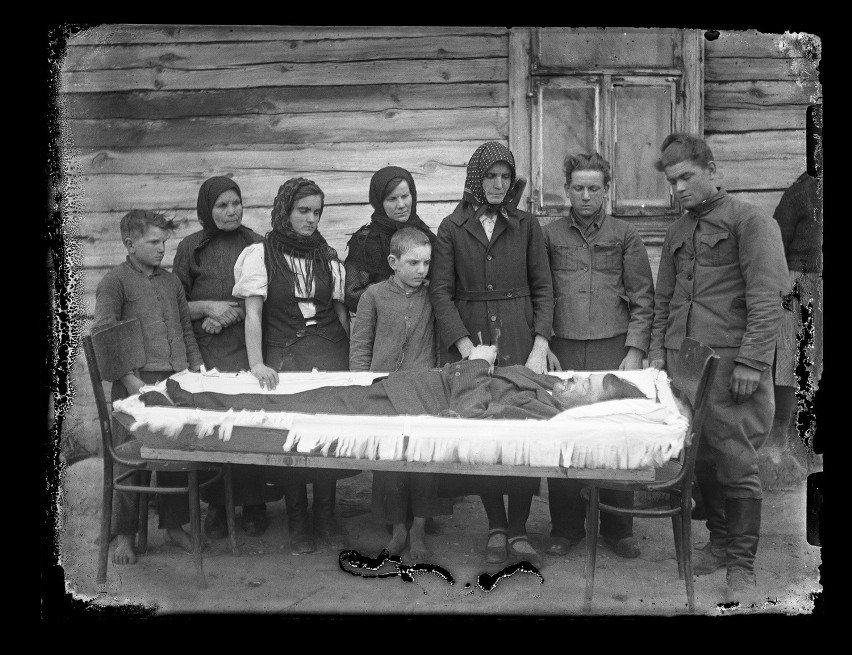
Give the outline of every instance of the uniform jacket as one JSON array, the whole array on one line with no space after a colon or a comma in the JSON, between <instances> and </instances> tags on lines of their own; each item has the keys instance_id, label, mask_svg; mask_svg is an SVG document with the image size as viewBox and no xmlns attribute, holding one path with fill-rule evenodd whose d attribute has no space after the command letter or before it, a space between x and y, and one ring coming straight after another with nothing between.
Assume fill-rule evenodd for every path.
<instances>
[{"instance_id":1,"label":"uniform jacket","mask_svg":"<svg viewBox=\"0 0 852 655\"><path fill-rule=\"evenodd\" d=\"M739 347L739 355L735 361L763 370L773 362L776 339L782 315L782 298L790 287L780 230L773 219L756 207L733 198L721 189L703 203L697 211L689 210L669 227L663 244L655 297L655 309L649 359L665 359L665 348L678 349L684 337L692 337L711 347Z\"/></svg>"},{"instance_id":2,"label":"uniform jacket","mask_svg":"<svg viewBox=\"0 0 852 655\"><path fill-rule=\"evenodd\" d=\"M448 362L459 358L458 350L452 345L459 339L468 335L476 346L481 332L482 344L498 346L498 365L526 364L536 333L549 340L552 332L553 310L553 291L545 244L537 219L529 213L511 209L498 214L490 243L472 205L463 200L451 215L444 218L438 230L437 239L432 255L430 294L443 347L442 358ZM481 299L467 299L462 296L473 291Z\"/></svg>"},{"instance_id":3,"label":"uniform jacket","mask_svg":"<svg viewBox=\"0 0 852 655\"><path fill-rule=\"evenodd\" d=\"M652 273L646 249L641 237L635 227L624 221L602 213L586 236L582 227L571 214L544 226L543 233L549 256L555 298L554 319L554 335L560 338L578 340L603 339L626 333L625 347L635 347L646 353L649 345L654 302Z\"/></svg>"}]
</instances>

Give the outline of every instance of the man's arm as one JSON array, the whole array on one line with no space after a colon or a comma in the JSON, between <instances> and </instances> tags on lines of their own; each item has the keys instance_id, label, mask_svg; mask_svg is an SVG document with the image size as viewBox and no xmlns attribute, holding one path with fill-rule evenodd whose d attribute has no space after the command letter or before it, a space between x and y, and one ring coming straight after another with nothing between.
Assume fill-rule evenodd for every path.
<instances>
[{"instance_id":1,"label":"man's arm","mask_svg":"<svg viewBox=\"0 0 852 655\"><path fill-rule=\"evenodd\" d=\"M544 373L548 370L547 357L549 349L549 340L552 334L554 307L553 285L547 248L542 230L537 220L534 216L530 222L530 231L527 246L527 282L530 288L530 294L533 307L533 328L535 335L534 344L525 365L536 373Z\"/></svg>"},{"instance_id":2,"label":"man's arm","mask_svg":"<svg viewBox=\"0 0 852 655\"><path fill-rule=\"evenodd\" d=\"M492 400L490 388L490 374L496 361L497 351L495 346L475 346L472 350L468 361L457 362L447 366L444 373L449 390L449 408L451 412L463 418L476 418L485 414Z\"/></svg>"},{"instance_id":3,"label":"man's arm","mask_svg":"<svg viewBox=\"0 0 852 655\"><path fill-rule=\"evenodd\" d=\"M625 237L622 271L626 294L629 300L629 320L625 346L640 351L639 364L640 368L642 356L649 350L651 328L654 314L654 289L652 272L646 248L642 239L635 227L629 225Z\"/></svg>"},{"instance_id":4,"label":"man's arm","mask_svg":"<svg viewBox=\"0 0 852 655\"><path fill-rule=\"evenodd\" d=\"M671 251L671 231L666 237L661 250L661 258L658 270L656 290L654 297L654 310L648 356L650 366L660 369L665 369L665 338L669 314L670 302L675 289L676 275L674 260Z\"/></svg>"}]
</instances>

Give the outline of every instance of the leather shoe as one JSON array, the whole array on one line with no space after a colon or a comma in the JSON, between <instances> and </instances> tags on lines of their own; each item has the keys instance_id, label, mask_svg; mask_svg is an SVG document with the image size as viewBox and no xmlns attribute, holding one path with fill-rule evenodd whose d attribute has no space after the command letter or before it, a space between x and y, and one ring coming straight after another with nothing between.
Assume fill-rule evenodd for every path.
<instances>
[{"instance_id":1,"label":"leather shoe","mask_svg":"<svg viewBox=\"0 0 852 655\"><path fill-rule=\"evenodd\" d=\"M269 524L269 520L266 514L266 507L265 504L258 505L243 506L242 520L241 524L244 532L250 536L261 536L267 529Z\"/></svg>"},{"instance_id":2,"label":"leather shoe","mask_svg":"<svg viewBox=\"0 0 852 655\"><path fill-rule=\"evenodd\" d=\"M224 538L228 535L228 531L225 510L224 506L214 505L210 504L208 508L203 527L205 535L210 539L216 540Z\"/></svg>"},{"instance_id":3,"label":"leather shoe","mask_svg":"<svg viewBox=\"0 0 852 655\"><path fill-rule=\"evenodd\" d=\"M615 554L623 558L632 559L637 557L642 553L634 537L627 537L620 539L615 539L603 536L603 540L611 549Z\"/></svg>"},{"instance_id":4,"label":"leather shoe","mask_svg":"<svg viewBox=\"0 0 852 655\"><path fill-rule=\"evenodd\" d=\"M565 556L571 551L575 543L566 538L560 537L552 537L550 545L545 552L550 555L559 556Z\"/></svg>"},{"instance_id":5,"label":"leather shoe","mask_svg":"<svg viewBox=\"0 0 852 655\"><path fill-rule=\"evenodd\" d=\"M509 545L508 550L513 562L527 561L539 570L542 566L541 557L529 542L527 536L520 536L509 539ZM527 548L517 548L526 544Z\"/></svg>"},{"instance_id":6,"label":"leather shoe","mask_svg":"<svg viewBox=\"0 0 852 655\"><path fill-rule=\"evenodd\" d=\"M693 561L693 573L697 575L707 575L726 567L726 552L724 546L720 547L715 547L711 540L703 548L694 550L692 559Z\"/></svg>"},{"instance_id":7,"label":"leather shoe","mask_svg":"<svg viewBox=\"0 0 852 655\"><path fill-rule=\"evenodd\" d=\"M507 550L508 540L508 534L506 530L498 529L493 529L489 531L489 544L495 544L486 546L486 561L489 563L501 563L507 560L508 554ZM502 535L502 539L493 539L494 536ZM501 545L496 545L498 542Z\"/></svg>"}]
</instances>

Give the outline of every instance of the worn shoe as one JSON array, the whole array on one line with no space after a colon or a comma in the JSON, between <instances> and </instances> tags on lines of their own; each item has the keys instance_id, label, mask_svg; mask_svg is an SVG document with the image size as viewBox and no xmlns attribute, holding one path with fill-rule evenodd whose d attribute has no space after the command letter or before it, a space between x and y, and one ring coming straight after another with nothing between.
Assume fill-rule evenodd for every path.
<instances>
[{"instance_id":1,"label":"worn shoe","mask_svg":"<svg viewBox=\"0 0 852 655\"><path fill-rule=\"evenodd\" d=\"M548 555L561 556L567 555L572 549L575 544L576 543L566 538L560 537L552 537L550 545L545 551Z\"/></svg>"},{"instance_id":2,"label":"worn shoe","mask_svg":"<svg viewBox=\"0 0 852 655\"><path fill-rule=\"evenodd\" d=\"M641 553L639 546L634 537L626 537L618 540L608 537L602 535L603 540L617 556L624 558L631 559L638 557Z\"/></svg>"},{"instance_id":3,"label":"worn shoe","mask_svg":"<svg viewBox=\"0 0 852 655\"><path fill-rule=\"evenodd\" d=\"M508 551L513 562L527 561L535 567L540 569L542 565L541 555L533 548L529 541L527 536L523 536L515 537L508 539L509 546Z\"/></svg>"},{"instance_id":4,"label":"worn shoe","mask_svg":"<svg viewBox=\"0 0 852 655\"><path fill-rule=\"evenodd\" d=\"M711 540L703 548L694 550L692 558L693 566L693 573L697 575L708 575L726 566L726 552L724 548L713 544Z\"/></svg>"},{"instance_id":5,"label":"worn shoe","mask_svg":"<svg viewBox=\"0 0 852 655\"><path fill-rule=\"evenodd\" d=\"M266 507L265 504L243 506L242 520L241 524L244 532L250 536L260 536L266 531L269 525L269 520L266 513Z\"/></svg>"},{"instance_id":6,"label":"worn shoe","mask_svg":"<svg viewBox=\"0 0 852 655\"><path fill-rule=\"evenodd\" d=\"M508 556L507 547L507 538L508 534L506 530L500 529L491 529L489 533L488 543L486 547L486 561L489 563L500 563L505 562Z\"/></svg>"},{"instance_id":7,"label":"worn shoe","mask_svg":"<svg viewBox=\"0 0 852 655\"><path fill-rule=\"evenodd\" d=\"M737 603L741 607L748 607L759 603L756 586L756 578L753 572L740 568L728 569L726 580L726 603Z\"/></svg>"},{"instance_id":8,"label":"worn shoe","mask_svg":"<svg viewBox=\"0 0 852 655\"><path fill-rule=\"evenodd\" d=\"M209 504L203 526L204 532L207 537L212 540L222 539L228 535L228 531L225 510L224 506Z\"/></svg>"}]
</instances>

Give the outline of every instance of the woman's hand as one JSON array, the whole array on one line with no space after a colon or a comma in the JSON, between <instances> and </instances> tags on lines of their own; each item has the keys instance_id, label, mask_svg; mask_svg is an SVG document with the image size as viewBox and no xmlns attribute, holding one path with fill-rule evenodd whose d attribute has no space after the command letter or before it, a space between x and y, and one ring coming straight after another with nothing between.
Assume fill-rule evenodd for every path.
<instances>
[{"instance_id":1,"label":"woman's hand","mask_svg":"<svg viewBox=\"0 0 852 655\"><path fill-rule=\"evenodd\" d=\"M278 382L278 375L275 370L261 363L258 363L251 366L251 372L253 376L257 378L262 389L274 390L277 386Z\"/></svg>"},{"instance_id":2,"label":"woman's hand","mask_svg":"<svg viewBox=\"0 0 852 655\"><path fill-rule=\"evenodd\" d=\"M244 317L244 313L238 301L212 301L208 301L207 312L207 316L215 320L224 327L242 321Z\"/></svg>"},{"instance_id":3,"label":"woman's hand","mask_svg":"<svg viewBox=\"0 0 852 655\"><path fill-rule=\"evenodd\" d=\"M547 340L540 335L536 335L534 344L526 362L525 366L534 372L542 374L547 372L547 354L549 350L549 345Z\"/></svg>"},{"instance_id":4,"label":"woman's hand","mask_svg":"<svg viewBox=\"0 0 852 655\"><path fill-rule=\"evenodd\" d=\"M495 346L491 345L480 345L472 348L468 358L470 360L483 360L489 362L489 370L493 369L494 364L497 356L497 350Z\"/></svg>"},{"instance_id":5,"label":"woman's hand","mask_svg":"<svg viewBox=\"0 0 852 655\"><path fill-rule=\"evenodd\" d=\"M645 354L639 349L634 347L630 347L627 354L620 364L618 370L638 370L642 368L642 362Z\"/></svg>"},{"instance_id":6,"label":"woman's hand","mask_svg":"<svg viewBox=\"0 0 852 655\"><path fill-rule=\"evenodd\" d=\"M210 334L218 334L223 328L222 324L214 318L208 316L204 318L202 322L201 327L204 331Z\"/></svg>"},{"instance_id":7,"label":"woman's hand","mask_svg":"<svg viewBox=\"0 0 852 655\"><path fill-rule=\"evenodd\" d=\"M557 356L548 348L547 355L547 365L549 371L562 371L561 364Z\"/></svg>"}]
</instances>

